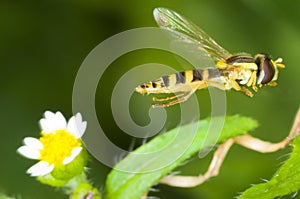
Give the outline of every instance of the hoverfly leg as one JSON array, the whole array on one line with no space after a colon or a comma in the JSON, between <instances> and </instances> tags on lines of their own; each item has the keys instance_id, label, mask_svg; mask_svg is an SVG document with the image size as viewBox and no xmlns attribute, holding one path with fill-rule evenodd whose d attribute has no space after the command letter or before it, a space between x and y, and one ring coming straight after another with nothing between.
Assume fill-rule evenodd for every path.
<instances>
[{"instance_id":1,"label":"hoverfly leg","mask_svg":"<svg viewBox=\"0 0 300 199\"><path fill-rule=\"evenodd\" d=\"M241 87L241 91L245 94L250 97L253 97L253 93L248 89L244 87Z\"/></svg>"},{"instance_id":2,"label":"hoverfly leg","mask_svg":"<svg viewBox=\"0 0 300 199\"><path fill-rule=\"evenodd\" d=\"M253 93L245 87L244 86L240 86L235 80L230 80L230 84L228 85L227 83L225 86L228 90L228 88L232 88L236 90L236 91L240 91L247 95L247 96L252 97L253 97Z\"/></svg>"},{"instance_id":3,"label":"hoverfly leg","mask_svg":"<svg viewBox=\"0 0 300 199\"><path fill-rule=\"evenodd\" d=\"M180 97L175 100L169 102L163 105L166 107L174 105L185 101L195 92L189 92L188 94L184 95L182 96L184 97Z\"/></svg>"},{"instance_id":4,"label":"hoverfly leg","mask_svg":"<svg viewBox=\"0 0 300 199\"><path fill-rule=\"evenodd\" d=\"M231 87L238 91L240 91L247 95L247 96L252 97L253 97L253 93L248 89L244 86L240 86L234 79L230 79L230 83Z\"/></svg>"},{"instance_id":5,"label":"hoverfly leg","mask_svg":"<svg viewBox=\"0 0 300 199\"><path fill-rule=\"evenodd\" d=\"M246 84L249 88L251 86L254 91L257 92L258 91L258 87L256 86L257 78L257 72L255 71L253 71L249 80L247 84Z\"/></svg>"},{"instance_id":6,"label":"hoverfly leg","mask_svg":"<svg viewBox=\"0 0 300 199\"><path fill-rule=\"evenodd\" d=\"M218 83L214 82L210 82L212 81L208 82L208 86L214 87L219 89L222 90L226 90L226 86L223 84Z\"/></svg>"},{"instance_id":7,"label":"hoverfly leg","mask_svg":"<svg viewBox=\"0 0 300 199\"><path fill-rule=\"evenodd\" d=\"M267 84L270 86L276 86L278 84L276 82L272 81Z\"/></svg>"},{"instance_id":8,"label":"hoverfly leg","mask_svg":"<svg viewBox=\"0 0 300 199\"><path fill-rule=\"evenodd\" d=\"M199 89L206 88L207 86L207 84L206 83L201 81L201 82L191 90L188 92L186 92L181 95L180 96L176 95L177 96L177 100L174 100L169 102L165 104L164 103L164 107L166 107L174 105L185 101L189 99L194 92Z\"/></svg>"},{"instance_id":9,"label":"hoverfly leg","mask_svg":"<svg viewBox=\"0 0 300 199\"><path fill-rule=\"evenodd\" d=\"M256 78L257 76L256 71L253 71L251 74L251 75L246 85L249 86L247 87L254 86L256 83Z\"/></svg>"},{"instance_id":10,"label":"hoverfly leg","mask_svg":"<svg viewBox=\"0 0 300 199\"><path fill-rule=\"evenodd\" d=\"M172 99L173 100L165 103L160 104L156 104L152 105L153 108L162 107L168 107L185 101L196 91L198 87L188 92L181 93L177 95L177 94L167 99L166 97L167 101L168 100ZM164 101L163 99L162 101Z\"/></svg>"},{"instance_id":11,"label":"hoverfly leg","mask_svg":"<svg viewBox=\"0 0 300 199\"><path fill-rule=\"evenodd\" d=\"M231 88L235 89L237 91L241 91L242 89L240 85L237 83L239 82L237 82L233 79L229 79L229 82L225 84L225 86L227 90Z\"/></svg>"},{"instance_id":12,"label":"hoverfly leg","mask_svg":"<svg viewBox=\"0 0 300 199\"><path fill-rule=\"evenodd\" d=\"M206 88L207 86L207 84L205 82L201 81L198 85L194 86L193 89L190 90L185 92L179 92L175 93L175 95L170 97L164 98L158 99L160 98L155 98L155 100L153 98L153 101L161 101L161 102L169 101L165 103L159 104L153 104L152 106L153 108L162 107L168 107L185 101L190 98L191 95L198 89ZM173 100L171 101L168 100Z\"/></svg>"},{"instance_id":13,"label":"hoverfly leg","mask_svg":"<svg viewBox=\"0 0 300 199\"><path fill-rule=\"evenodd\" d=\"M252 88L256 93L258 91L258 87L255 85L253 85Z\"/></svg>"},{"instance_id":14,"label":"hoverfly leg","mask_svg":"<svg viewBox=\"0 0 300 199\"><path fill-rule=\"evenodd\" d=\"M155 98L157 99L152 101L157 101L164 102L166 103L157 104L153 104L152 106L153 108L164 107L168 107L187 100L189 97L186 98L186 96L190 93L186 94L186 92L184 93L180 93L179 95L175 95L170 97L164 98ZM168 101L171 100L173 101Z\"/></svg>"},{"instance_id":15,"label":"hoverfly leg","mask_svg":"<svg viewBox=\"0 0 300 199\"><path fill-rule=\"evenodd\" d=\"M166 97L164 98L160 98L154 97L153 96L152 101L160 102L172 100L172 99L177 98L185 94L185 92L179 92L177 95L177 93L173 96Z\"/></svg>"}]
</instances>

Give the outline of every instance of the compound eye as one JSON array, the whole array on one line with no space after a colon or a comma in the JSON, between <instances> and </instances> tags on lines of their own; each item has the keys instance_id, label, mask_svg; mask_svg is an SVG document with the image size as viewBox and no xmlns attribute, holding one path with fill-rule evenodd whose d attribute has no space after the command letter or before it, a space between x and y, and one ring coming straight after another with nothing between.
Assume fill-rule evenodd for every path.
<instances>
[{"instance_id":1,"label":"compound eye","mask_svg":"<svg viewBox=\"0 0 300 199\"><path fill-rule=\"evenodd\" d=\"M261 70L258 78L258 84L266 84L270 82L273 78L275 74L275 69L273 64L271 60L272 59L266 58L259 64L261 64L260 66Z\"/></svg>"}]
</instances>

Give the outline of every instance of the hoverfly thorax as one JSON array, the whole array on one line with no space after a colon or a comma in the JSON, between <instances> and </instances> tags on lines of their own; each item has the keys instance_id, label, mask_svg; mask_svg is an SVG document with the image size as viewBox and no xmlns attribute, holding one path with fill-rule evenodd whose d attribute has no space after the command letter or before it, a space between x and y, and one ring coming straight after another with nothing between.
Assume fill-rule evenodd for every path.
<instances>
[{"instance_id":1,"label":"hoverfly thorax","mask_svg":"<svg viewBox=\"0 0 300 199\"><path fill-rule=\"evenodd\" d=\"M274 84L278 77L278 68L283 68L285 67L283 63L282 65L282 59L280 58L275 61L272 60L270 56L270 55L261 53L255 56L255 63L256 63L258 67L257 76L257 84L270 84L270 85Z\"/></svg>"}]
</instances>

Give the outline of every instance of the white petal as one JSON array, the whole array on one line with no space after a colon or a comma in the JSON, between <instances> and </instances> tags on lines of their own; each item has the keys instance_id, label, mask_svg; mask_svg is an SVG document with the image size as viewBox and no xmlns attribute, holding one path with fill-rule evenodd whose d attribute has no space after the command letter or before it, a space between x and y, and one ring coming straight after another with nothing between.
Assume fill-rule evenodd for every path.
<instances>
[{"instance_id":1,"label":"white petal","mask_svg":"<svg viewBox=\"0 0 300 199\"><path fill-rule=\"evenodd\" d=\"M27 158L32 159L36 159L40 158L40 154L39 150L37 150L29 146L22 146L18 148L17 151L19 153Z\"/></svg>"},{"instance_id":2,"label":"white petal","mask_svg":"<svg viewBox=\"0 0 300 199\"><path fill-rule=\"evenodd\" d=\"M31 176L43 176L50 173L54 168L54 164L49 164L49 163L45 161L41 161L35 164L27 170L27 173L31 174Z\"/></svg>"},{"instance_id":3,"label":"white petal","mask_svg":"<svg viewBox=\"0 0 300 199\"><path fill-rule=\"evenodd\" d=\"M30 137L26 137L25 139L24 137L24 143L25 145L30 147L34 149L41 150L39 149L43 149L43 145L40 141L39 139L34 138Z\"/></svg>"},{"instance_id":4,"label":"white petal","mask_svg":"<svg viewBox=\"0 0 300 199\"><path fill-rule=\"evenodd\" d=\"M45 111L44 115L46 119L49 119L54 117L55 115L53 112L49 111Z\"/></svg>"},{"instance_id":5,"label":"white petal","mask_svg":"<svg viewBox=\"0 0 300 199\"><path fill-rule=\"evenodd\" d=\"M43 132L48 133L55 132L53 131L59 130L66 129L66 124L67 126L66 120L62 114L60 113L62 112L56 112L55 114L49 111L46 111L45 114L45 118L41 119L40 121L40 125Z\"/></svg>"},{"instance_id":6,"label":"white petal","mask_svg":"<svg viewBox=\"0 0 300 199\"><path fill-rule=\"evenodd\" d=\"M77 138L81 138L84 133L86 129L87 123L86 121L82 121L82 117L80 113L75 114L77 115L71 117L69 121L68 120L67 131L69 132Z\"/></svg>"},{"instance_id":7,"label":"white petal","mask_svg":"<svg viewBox=\"0 0 300 199\"><path fill-rule=\"evenodd\" d=\"M79 120L77 121L82 121L82 117L81 113L78 113L74 116L76 117L76 121Z\"/></svg>"},{"instance_id":8,"label":"white petal","mask_svg":"<svg viewBox=\"0 0 300 199\"><path fill-rule=\"evenodd\" d=\"M51 132L52 128L51 129L51 124L45 119L40 119L39 123L40 123L41 130L46 133L47 133Z\"/></svg>"},{"instance_id":9,"label":"white petal","mask_svg":"<svg viewBox=\"0 0 300 199\"><path fill-rule=\"evenodd\" d=\"M77 147L73 149L71 154L68 158L67 156L63 161L64 166L65 165L69 163L75 159L81 151L82 149L82 147Z\"/></svg>"},{"instance_id":10,"label":"white petal","mask_svg":"<svg viewBox=\"0 0 300 199\"><path fill-rule=\"evenodd\" d=\"M67 123L65 118L62 114L61 112L56 112L55 117L57 129L66 129Z\"/></svg>"}]
</instances>

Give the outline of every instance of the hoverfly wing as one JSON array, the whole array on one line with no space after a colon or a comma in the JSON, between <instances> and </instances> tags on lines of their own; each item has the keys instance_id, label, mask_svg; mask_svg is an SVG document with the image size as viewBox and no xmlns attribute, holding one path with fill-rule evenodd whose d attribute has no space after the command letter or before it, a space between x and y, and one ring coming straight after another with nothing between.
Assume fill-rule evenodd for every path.
<instances>
[{"instance_id":1,"label":"hoverfly wing","mask_svg":"<svg viewBox=\"0 0 300 199\"><path fill-rule=\"evenodd\" d=\"M184 42L192 43L191 39L196 41L198 46L198 50L202 51L205 50L208 56L216 62L222 59L226 59L232 55L226 50L219 45L209 36L201 29L193 23L183 17L177 13L169 9L163 8L156 8L153 12L154 17L158 25L162 28L164 28L178 35L182 34L188 36L186 37L179 36L181 40L185 40Z\"/></svg>"}]
</instances>

